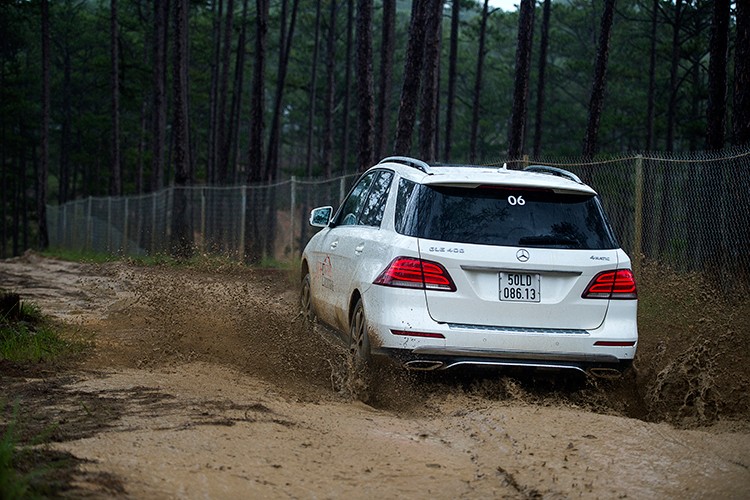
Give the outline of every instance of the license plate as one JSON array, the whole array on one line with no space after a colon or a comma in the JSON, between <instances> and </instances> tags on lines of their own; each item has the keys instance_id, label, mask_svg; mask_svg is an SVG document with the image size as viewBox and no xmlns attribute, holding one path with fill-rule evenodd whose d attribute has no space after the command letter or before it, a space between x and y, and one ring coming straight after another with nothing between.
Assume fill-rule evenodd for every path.
<instances>
[{"instance_id":1,"label":"license plate","mask_svg":"<svg viewBox=\"0 0 750 500\"><path fill-rule=\"evenodd\" d=\"M499 299L502 301L527 302L540 302L541 298L540 289L540 275L535 273L504 273L499 273Z\"/></svg>"}]
</instances>

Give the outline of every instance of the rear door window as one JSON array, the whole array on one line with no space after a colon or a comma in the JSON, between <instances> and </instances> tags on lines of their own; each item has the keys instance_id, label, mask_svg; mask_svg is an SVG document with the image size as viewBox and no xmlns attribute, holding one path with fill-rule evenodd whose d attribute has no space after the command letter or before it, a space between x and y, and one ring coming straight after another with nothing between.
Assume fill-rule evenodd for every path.
<instances>
[{"instance_id":1,"label":"rear door window","mask_svg":"<svg viewBox=\"0 0 750 500\"><path fill-rule=\"evenodd\" d=\"M400 229L402 233L433 240L490 245L553 248L584 249L613 249L618 247L598 199L594 195L558 193L548 190L521 189L497 186L483 186L475 188L451 187L420 185L415 216L405 215Z\"/></svg>"},{"instance_id":2,"label":"rear door window","mask_svg":"<svg viewBox=\"0 0 750 500\"><path fill-rule=\"evenodd\" d=\"M362 209L362 212L359 218L358 224L377 227L381 225L393 175L391 171L380 171L371 188L367 200Z\"/></svg>"},{"instance_id":3,"label":"rear door window","mask_svg":"<svg viewBox=\"0 0 750 500\"><path fill-rule=\"evenodd\" d=\"M339 226L346 225L353 225L357 224L359 213L365 202L371 184L377 173L378 172L371 172L359 180L359 181L352 190L342 206L336 218L335 224Z\"/></svg>"},{"instance_id":4,"label":"rear door window","mask_svg":"<svg viewBox=\"0 0 750 500\"><path fill-rule=\"evenodd\" d=\"M393 172L384 170L379 170L368 173L356 184L345 201L336 217L335 225L339 226L352 225L361 225L379 227L383 218L385 207L393 177Z\"/></svg>"}]
</instances>

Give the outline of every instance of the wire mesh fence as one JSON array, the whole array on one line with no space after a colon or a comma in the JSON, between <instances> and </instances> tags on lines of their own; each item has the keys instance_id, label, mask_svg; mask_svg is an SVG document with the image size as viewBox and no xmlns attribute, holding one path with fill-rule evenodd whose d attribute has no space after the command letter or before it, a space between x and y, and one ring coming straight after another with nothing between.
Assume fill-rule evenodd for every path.
<instances>
[{"instance_id":1,"label":"wire mesh fence","mask_svg":"<svg viewBox=\"0 0 750 500\"><path fill-rule=\"evenodd\" d=\"M337 205L357 176L352 174L328 180L302 180L293 178L279 183L263 185L220 187L206 186L172 187L156 192L137 196L115 197L90 197L47 207L48 226L51 246L79 251L134 256L154 255L171 253L174 245L175 220L178 216L176 201L186 204L180 223L186 225L190 243L194 251L243 259L251 252L279 260L292 259L312 235L308 222L310 208L321 205Z\"/></svg>"},{"instance_id":2,"label":"wire mesh fence","mask_svg":"<svg viewBox=\"0 0 750 500\"><path fill-rule=\"evenodd\" d=\"M632 256L636 268L651 260L664 262L679 270L710 272L722 283L750 283L750 148L709 153L632 155L585 163L579 159L562 160L540 159L509 164L509 168L520 168L527 164L551 165L575 172L599 193L621 246ZM286 260L294 259L314 232L308 225L309 209L324 205L337 206L355 180L355 174L328 180L292 179L277 184L224 187L198 186L167 189L146 195L111 198L86 198L47 208L51 246L69 249L135 256L171 253L176 220L175 199L182 200L185 208L180 223L186 225L189 244L198 252L245 259L249 256Z\"/></svg>"}]
</instances>

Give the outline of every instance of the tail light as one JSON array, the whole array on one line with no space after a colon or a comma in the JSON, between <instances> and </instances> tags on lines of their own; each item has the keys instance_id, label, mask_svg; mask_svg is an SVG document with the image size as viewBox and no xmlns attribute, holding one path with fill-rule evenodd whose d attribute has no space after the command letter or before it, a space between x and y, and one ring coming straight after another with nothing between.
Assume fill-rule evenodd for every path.
<instances>
[{"instance_id":1,"label":"tail light","mask_svg":"<svg viewBox=\"0 0 750 500\"><path fill-rule=\"evenodd\" d=\"M373 283L385 286L455 292L456 287L448 272L441 264L416 258L406 257L397 257L383 270Z\"/></svg>"},{"instance_id":2,"label":"tail light","mask_svg":"<svg viewBox=\"0 0 750 500\"><path fill-rule=\"evenodd\" d=\"M600 299L637 299L637 291L635 279L631 270L627 269L626 270L606 271L600 273L593 278L582 295L583 298Z\"/></svg>"}]
</instances>

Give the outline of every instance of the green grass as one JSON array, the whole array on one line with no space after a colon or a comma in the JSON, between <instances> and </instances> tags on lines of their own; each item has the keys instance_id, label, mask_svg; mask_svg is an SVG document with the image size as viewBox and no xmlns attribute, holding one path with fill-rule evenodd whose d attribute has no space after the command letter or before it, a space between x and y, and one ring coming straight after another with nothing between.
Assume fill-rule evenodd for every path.
<instances>
[{"instance_id":1,"label":"green grass","mask_svg":"<svg viewBox=\"0 0 750 500\"><path fill-rule=\"evenodd\" d=\"M59 468L65 466L65 461L58 458L59 453L39 448L38 445L49 441L52 429L22 441L19 429L19 402L10 413L4 401L0 398L0 499L40 498L52 495L58 488L56 476ZM85 345L81 340L67 340L59 332L63 327L50 322L36 305L21 301L19 294L0 290L0 361L10 362L18 366L36 366L41 362L51 361L82 350ZM1 397L8 397L4 390Z\"/></svg>"},{"instance_id":2,"label":"green grass","mask_svg":"<svg viewBox=\"0 0 750 500\"><path fill-rule=\"evenodd\" d=\"M22 498L27 495L29 488L29 483L28 479L18 472L14 466L14 455L17 444L15 434L15 422L17 415L17 407L13 418L6 428L0 440L0 498Z\"/></svg>"},{"instance_id":3,"label":"green grass","mask_svg":"<svg viewBox=\"0 0 750 500\"><path fill-rule=\"evenodd\" d=\"M42 255L48 257L74 262L103 263L120 260L120 257L111 254L89 251L60 248L51 248L40 253Z\"/></svg>"},{"instance_id":4,"label":"green grass","mask_svg":"<svg viewBox=\"0 0 750 500\"><path fill-rule=\"evenodd\" d=\"M10 313L6 312L0 318L0 359L16 362L37 362L52 359L67 351L71 344L64 340L49 326L38 308L31 304L20 303L20 313L17 320L8 320Z\"/></svg>"},{"instance_id":5,"label":"green grass","mask_svg":"<svg viewBox=\"0 0 750 500\"><path fill-rule=\"evenodd\" d=\"M64 355L82 350L83 343L79 341L71 341L64 338L58 333L59 328L47 319L36 305L21 301L17 294L0 291L0 359L18 363L35 363L51 360Z\"/></svg>"},{"instance_id":6,"label":"green grass","mask_svg":"<svg viewBox=\"0 0 750 500\"><path fill-rule=\"evenodd\" d=\"M50 427L40 434L33 437L24 444L18 431L19 423L19 402L13 408L9 421L0 435L0 498L15 499L24 499L47 498L60 491L61 485L57 473L67 467L73 467L69 460L60 454L40 447L39 445L49 442L54 426ZM5 413L5 406L0 400L0 414Z\"/></svg>"},{"instance_id":7,"label":"green grass","mask_svg":"<svg viewBox=\"0 0 750 500\"><path fill-rule=\"evenodd\" d=\"M10 421L6 427L0 439L0 498L17 499L30 497L31 489L31 482L33 473L23 473L17 470L17 463L18 454L16 450L19 445L16 433L16 428L18 417L18 404L16 404Z\"/></svg>"}]
</instances>

